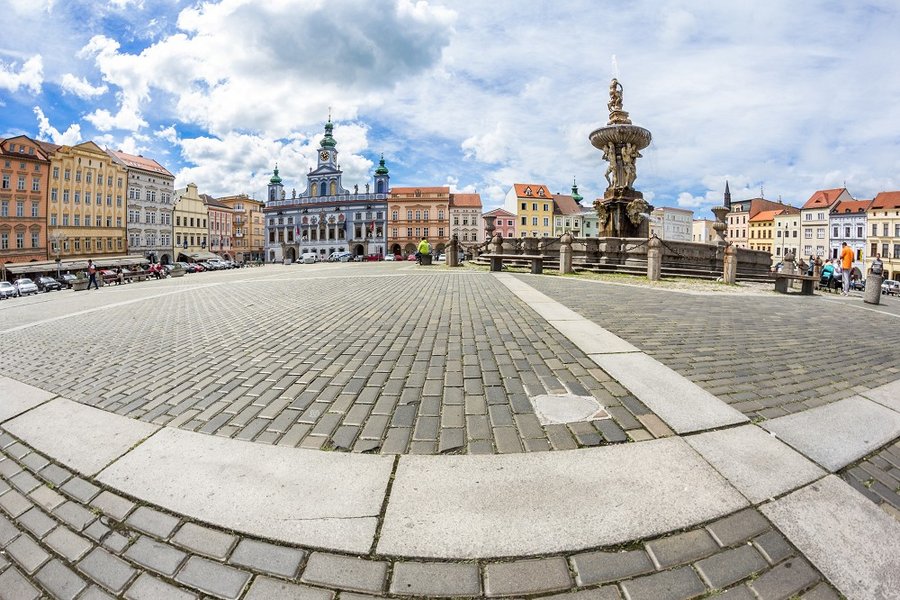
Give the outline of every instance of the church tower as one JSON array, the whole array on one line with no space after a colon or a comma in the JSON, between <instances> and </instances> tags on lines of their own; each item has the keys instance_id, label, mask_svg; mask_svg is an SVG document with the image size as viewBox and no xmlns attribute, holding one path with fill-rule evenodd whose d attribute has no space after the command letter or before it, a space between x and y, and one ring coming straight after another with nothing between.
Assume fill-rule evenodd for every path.
<instances>
[{"instance_id":1,"label":"church tower","mask_svg":"<svg viewBox=\"0 0 900 600\"><path fill-rule=\"evenodd\" d=\"M376 194L387 194L389 189L389 171L385 164L384 157L382 153L379 164L375 171L375 188L374 190Z\"/></svg>"},{"instance_id":2,"label":"church tower","mask_svg":"<svg viewBox=\"0 0 900 600\"><path fill-rule=\"evenodd\" d=\"M268 185L268 201L272 202L283 199L284 195L282 181L279 175L279 170L276 162L273 174Z\"/></svg>"}]
</instances>

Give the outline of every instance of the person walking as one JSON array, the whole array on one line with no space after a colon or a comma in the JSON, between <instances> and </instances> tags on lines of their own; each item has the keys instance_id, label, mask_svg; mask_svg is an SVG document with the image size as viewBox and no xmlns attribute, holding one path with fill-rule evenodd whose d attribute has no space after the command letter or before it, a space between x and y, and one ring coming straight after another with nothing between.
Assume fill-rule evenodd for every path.
<instances>
[{"instance_id":1,"label":"person walking","mask_svg":"<svg viewBox=\"0 0 900 600\"><path fill-rule=\"evenodd\" d=\"M842 280L843 286L842 295L849 296L851 270L854 257L854 251L848 246L846 242L842 242L842 248L840 257L842 272Z\"/></svg>"},{"instance_id":2,"label":"person walking","mask_svg":"<svg viewBox=\"0 0 900 600\"><path fill-rule=\"evenodd\" d=\"M88 261L88 267L87 269L89 277L89 281L87 287L88 291L93 283L95 289L99 289L96 275L97 269L90 258Z\"/></svg>"}]
</instances>

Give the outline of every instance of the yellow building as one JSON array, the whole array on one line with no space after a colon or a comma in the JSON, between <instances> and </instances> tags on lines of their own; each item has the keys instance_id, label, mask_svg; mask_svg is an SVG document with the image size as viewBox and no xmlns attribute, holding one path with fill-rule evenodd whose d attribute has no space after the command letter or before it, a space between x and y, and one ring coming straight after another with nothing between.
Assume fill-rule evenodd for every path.
<instances>
[{"instance_id":1,"label":"yellow building","mask_svg":"<svg viewBox=\"0 0 900 600\"><path fill-rule=\"evenodd\" d=\"M59 256L62 260L82 258L101 258L126 254L126 223L125 186L127 175L126 169L118 164L103 150L93 142L88 141L74 146L60 146L42 142L42 146L50 157L50 169L48 214L48 229L54 244L58 244L60 248Z\"/></svg>"},{"instance_id":2,"label":"yellow building","mask_svg":"<svg viewBox=\"0 0 900 600\"><path fill-rule=\"evenodd\" d=\"M773 254L774 226L774 218L781 210L764 210L749 219L748 226L748 241L750 250L759 250Z\"/></svg>"},{"instance_id":3,"label":"yellow building","mask_svg":"<svg viewBox=\"0 0 900 600\"><path fill-rule=\"evenodd\" d=\"M208 234L207 225L207 207L203 200L198 193L196 184L190 183L186 187L175 191L174 226L174 239L175 243L174 252L177 261L194 261L217 257L207 250L207 238Z\"/></svg>"},{"instance_id":4,"label":"yellow building","mask_svg":"<svg viewBox=\"0 0 900 600\"><path fill-rule=\"evenodd\" d=\"M240 194L215 199L220 203L230 207L233 211L233 251L235 260L239 262L261 260L265 259L264 253L265 237L264 219L262 211L264 203L254 199L245 194Z\"/></svg>"},{"instance_id":5,"label":"yellow building","mask_svg":"<svg viewBox=\"0 0 900 600\"><path fill-rule=\"evenodd\" d=\"M873 200L866 211L868 234L866 242L869 249L869 253L866 259L865 270L867 271L876 254L880 254L882 259L885 278L897 280L900 276L900 191L880 192Z\"/></svg>"},{"instance_id":6,"label":"yellow building","mask_svg":"<svg viewBox=\"0 0 900 600\"><path fill-rule=\"evenodd\" d=\"M545 185L539 184L517 184L513 185L505 197L504 206L505 210L517 214L516 230L520 237L550 237L553 233L554 202L553 196Z\"/></svg>"}]
</instances>

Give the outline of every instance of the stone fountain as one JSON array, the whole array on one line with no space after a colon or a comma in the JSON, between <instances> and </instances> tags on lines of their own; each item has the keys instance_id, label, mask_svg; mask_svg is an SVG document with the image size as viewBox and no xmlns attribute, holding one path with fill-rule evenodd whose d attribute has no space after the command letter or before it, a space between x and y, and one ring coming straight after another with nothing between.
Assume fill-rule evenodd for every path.
<instances>
[{"instance_id":1,"label":"stone fountain","mask_svg":"<svg viewBox=\"0 0 900 600\"><path fill-rule=\"evenodd\" d=\"M637 159L641 157L640 151L650 145L651 131L632 124L628 113L622 109L622 86L616 79L612 79L609 90L610 98L608 103L609 120L606 126L593 131L589 136L592 145L603 152L603 158L609 163L605 175L608 185L603 198L595 201L594 205L599 217L599 237L649 237L649 222L647 218L652 208L644 199L642 193L634 189L633 185L636 178Z\"/></svg>"}]
</instances>

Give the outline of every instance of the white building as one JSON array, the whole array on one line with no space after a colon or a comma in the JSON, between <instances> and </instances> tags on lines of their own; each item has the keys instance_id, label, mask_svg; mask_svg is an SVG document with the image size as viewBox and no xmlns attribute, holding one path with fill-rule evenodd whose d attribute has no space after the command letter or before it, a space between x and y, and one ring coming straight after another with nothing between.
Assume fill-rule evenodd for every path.
<instances>
[{"instance_id":1,"label":"white building","mask_svg":"<svg viewBox=\"0 0 900 600\"><path fill-rule=\"evenodd\" d=\"M775 235L772 244L772 256L775 263L780 262L787 253L792 253L796 261L801 258L801 215L799 210L793 207L788 207L792 210L784 210L775 215L773 219Z\"/></svg>"},{"instance_id":2,"label":"white building","mask_svg":"<svg viewBox=\"0 0 900 600\"><path fill-rule=\"evenodd\" d=\"M128 251L133 254L139 253L154 262L171 263L176 259L172 256L173 244L174 176L155 160L118 151L107 151L113 161L127 169L127 199L126 203L127 217L126 231L128 243Z\"/></svg>"},{"instance_id":3,"label":"white building","mask_svg":"<svg viewBox=\"0 0 900 600\"><path fill-rule=\"evenodd\" d=\"M829 241L831 258L839 258L843 241L854 251L854 266L865 272L864 265L866 253L867 219L867 210L872 203L872 200L841 200L831 210L829 219L831 232Z\"/></svg>"},{"instance_id":4,"label":"white building","mask_svg":"<svg viewBox=\"0 0 900 600\"><path fill-rule=\"evenodd\" d=\"M692 240L693 228L693 210L671 207L661 207L653 210L651 214L650 234L654 233L661 239L673 241L684 241L689 242Z\"/></svg>"},{"instance_id":5,"label":"white building","mask_svg":"<svg viewBox=\"0 0 900 600\"><path fill-rule=\"evenodd\" d=\"M460 243L465 245L478 244L484 241L484 230L481 217L482 203L479 193L452 193L450 197L449 207L450 225L450 236L456 234Z\"/></svg>"},{"instance_id":6,"label":"white building","mask_svg":"<svg viewBox=\"0 0 900 600\"><path fill-rule=\"evenodd\" d=\"M715 243L718 238L713 227L715 220L709 219L694 219L692 223L692 241L699 243Z\"/></svg>"}]
</instances>

